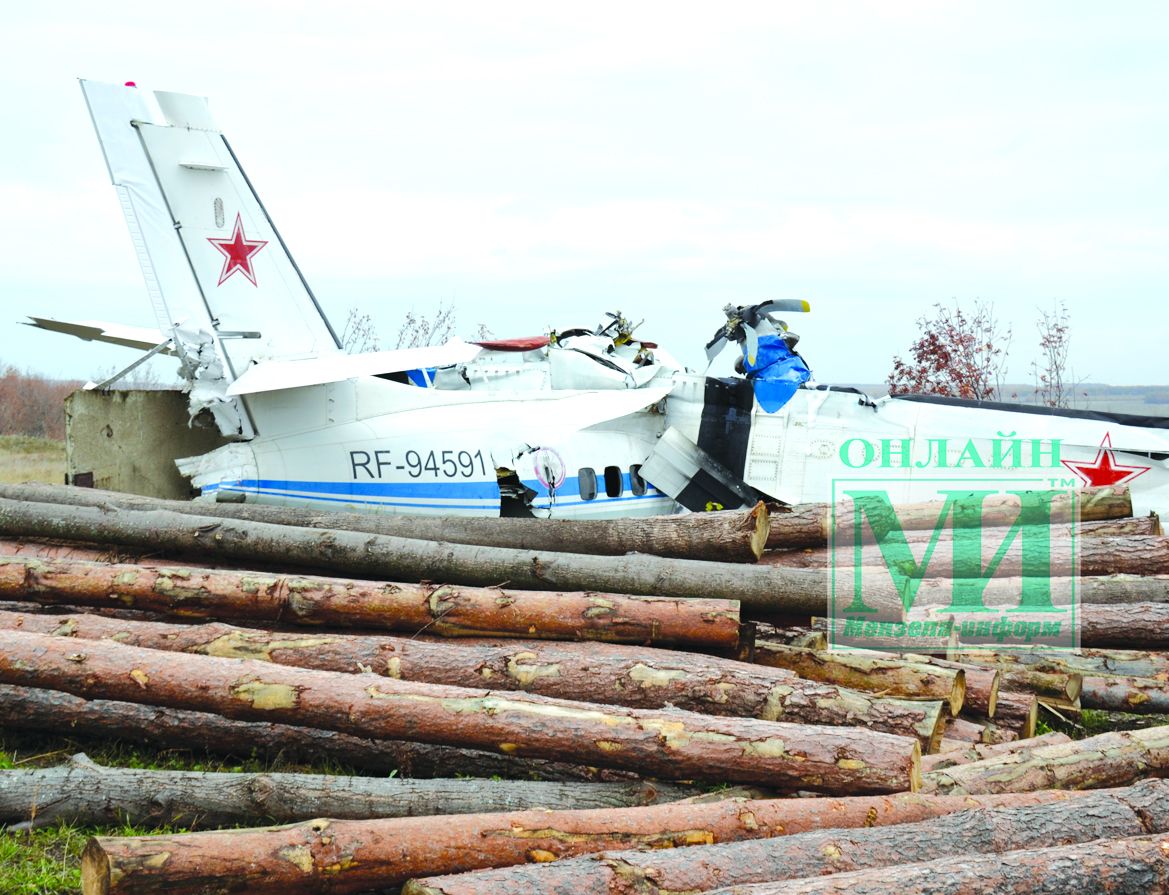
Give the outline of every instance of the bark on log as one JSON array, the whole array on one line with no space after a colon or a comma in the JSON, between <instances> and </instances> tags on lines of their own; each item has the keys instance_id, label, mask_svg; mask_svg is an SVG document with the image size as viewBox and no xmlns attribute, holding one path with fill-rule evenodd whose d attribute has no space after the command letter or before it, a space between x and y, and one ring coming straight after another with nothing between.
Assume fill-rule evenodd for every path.
<instances>
[{"instance_id":1,"label":"bark on log","mask_svg":"<svg viewBox=\"0 0 1169 895\"><path fill-rule=\"evenodd\" d=\"M1169 714L1169 684L1164 680L1145 678L1089 676L1083 679L1083 689L1080 695L1081 708L1140 714Z\"/></svg>"},{"instance_id":2,"label":"bark on log","mask_svg":"<svg viewBox=\"0 0 1169 895\"><path fill-rule=\"evenodd\" d=\"M1113 895L1165 895L1169 890L1169 836L1160 834L1152 836L1121 838L1067 846L1014 851L999 855L978 855L956 863L952 858L897 866L895 873L885 869L855 871L819 878L716 889L706 895L874 895L1015 895L1026 892L1035 895L1063 895L1070 892L1109 893Z\"/></svg>"},{"instance_id":3,"label":"bark on log","mask_svg":"<svg viewBox=\"0 0 1169 895\"><path fill-rule=\"evenodd\" d=\"M362 735L492 749L513 754L621 768L671 779L701 778L716 766L723 779L789 791L850 792L911 791L917 787L920 746L916 739L858 729L714 717L676 710L651 711L550 699L523 693L507 693L406 682L371 674L348 674L283 667L261 662L160 652L99 641L80 643L45 635L0 631L0 682L61 690L81 695L213 712L246 720L271 720Z\"/></svg>"},{"instance_id":4,"label":"bark on log","mask_svg":"<svg viewBox=\"0 0 1169 895\"><path fill-rule=\"evenodd\" d=\"M541 639L581 639L691 646L736 654L744 647L736 603L723 600L686 600L593 593L563 593L392 583L376 584L348 579L276 576L262 573L186 568L157 568L67 560L49 561L0 558L0 596L23 597L41 602L77 603L161 612L185 618L218 618L386 629L450 637L511 636Z\"/></svg>"},{"instance_id":5,"label":"bark on log","mask_svg":"<svg viewBox=\"0 0 1169 895\"><path fill-rule=\"evenodd\" d=\"M143 825L180 824L187 828L209 828L250 823L286 823L322 817L357 819L463 814L540 808L555 809L617 808L657 804L694 795L692 788L668 784L632 783L563 783L539 781L442 779L413 780L317 774L166 771L101 767L81 753L64 766L32 770L0 770L0 822L9 828L30 829L64 822L88 825Z\"/></svg>"},{"instance_id":6,"label":"bark on log","mask_svg":"<svg viewBox=\"0 0 1169 895\"><path fill-rule=\"evenodd\" d=\"M757 664L786 669L804 678L872 692L888 693L902 699L943 700L953 716L962 709L966 692L966 677L964 671L904 660L893 656L870 655L861 651L853 652L818 651L768 642L756 643L755 660Z\"/></svg>"},{"instance_id":7,"label":"bark on log","mask_svg":"<svg viewBox=\"0 0 1169 895\"><path fill-rule=\"evenodd\" d=\"M729 800L708 804L673 804L640 808L567 812L524 812L368 821L320 821L278 828L89 840L83 858L83 892L114 895L164 891L171 895L203 892L212 884L220 891L246 891L250 893L327 892L332 895L393 887L413 877L542 861L612 849L694 845L787 835L819 829L870 827L919 821L974 808L1037 804L1065 799L1068 794L1042 793L981 798L922 798L914 794L903 793L882 797L746 800Z\"/></svg>"},{"instance_id":8,"label":"bark on log","mask_svg":"<svg viewBox=\"0 0 1169 895\"><path fill-rule=\"evenodd\" d=\"M1120 648L1169 649L1169 605L1157 603L1134 603L1119 605L1082 605L1078 607L1081 646L1094 648ZM954 628L959 634L962 649L993 649L999 641L996 633L972 634L962 631L960 623L970 619L958 619L947 610L925 609L921 611L925 618L938 621L955 620ZM993 616L986 620L994 624L1002 623L1042 625L1053 621L1052 613L1019 611L997 618ZM1056 622L1071 625L1071 617L1055 618Z\"/></svg>"},{"instance_id":9,"label":"bark on log","mask_svg":"<svg viewBox=\"0 0 1169 895\"><path fill-rule=\"evenodd\" d=\"M1115 649L1054 650L1037 647L1030 649L1006 651L956 649L953 653L954 660L971 664L993 664L1000 667L1011 666L1038 670L1080 674L1084 676L1113 676L1169 680L1169 653Z\"/></svg>"},{"instance_id":10,"label":"bark on log","mask_svg":"<svg viewBox=\"0 0 1169 895\"><path fill-rule=\"evenodd\" d=\"M965 811L917 823L867 829L816 831L781 837L659 851L610 851L558 861L414 880L404 886L403 895L493 895L505 892L520 895L666 895L709 891L717 887L823 876L868 868L893 867L905 862L957 858L1169 831L1168 788L1164 781L1148 781L1128 789L1086 793L1077 798L1026 807Z\"/></svg>"},{"instance_id":11,"label":"bark on log","mask_svg":"<svg viewBox=\"0 0 1169 895\"><path fill-rule=\"evenodd\" d=\"M781 616L793 613L823 613L826 605L827 584L824 573L646 556L608 557L447 544L360 533L323 530L185 515L166 511L124 511L0 500L0 534L130 545L185 556L242 559L282 563L287 567L338 570L347 575L413 581L428 580L487 587L505 584L531 590L598 591L678 598L723 598L737 600L756 617Z\"/></svg>"},{"instance_id":12,"label":"bark on log","mask_svg":"<svg viewBox=\"0 0 1169 895\"><path fill-rule=\"evenodd\" d=\"M1032 693L1000 690L993 722L995 726L1013 731L1021 739L1026 739L1034 736L1037 722L1039 699Z\"/></svg>"},{"instance_id":13,"label":"bark on log","mask_svg":"<svg viewBox=\"0 0 1169 895\"><path fill-rule=\"evenodd\" d=\"M1039 748L1026 753L1010 754L925 774L922 790L942 794L974 794L1020 792L1038 789L1089 789L1127 785L1145 777L1162 777L1169 771L1169 727L1106 733L1077 741Z\"/></svg>"},{"instance_id":14,"label":"bark on log","mask_svg":"<svg viewBox=\"0 0 1169 895\"><path fill-rule=\"evenodd\" d=\"M392 740L375 740L347 734L264 721L239 721L208 713L106 700L89 700L62 692L0 684L0 729L34 730L71 737L84 736L104 741L127 740L160 747L202 751L217 755L245 758L257 755L271 762L309 764L330 760L354 769L375 773L395 773L408 778L467 776L556 781L609 782L633 781L636 777L630 772L513 756L457 747Z\"/></svg>"},{"instance_id":15,"label":"bark on log","mask_svg":"<svg viewBox=\"0 0 1169 895\"><path fill-rule=\"evenodd\" d=\"M1060 703L1074 703L1080 698L1084 677L1078 672L1063 669L1054 664L1038 665L1023 665L1017 662L999 661L999 657L1007 654L988 651L966 651L960 654L966 664L976 664L997 669L1000 674L1000 685L1003 690L1033 693L1045 701Z\"/></svg>"},{"instance_id":16,"label":"bark on log","mask_svg":"<svg viewBox=\"0 0 1169 895\"><path fill-rule=\"evenodd\" d=\"M547 644L517 641L466 641L458 643L368 635L329 634L299 637L220 624L182 625L109 620L91 616L39 617L0 612L0 630L14 630L91 640L111 640L129 646L232 658L247 658L312 669L346 672L370 671L397 679L472 688L519 690L551 697L651 709L669 706L710 715L747 717L813 724L860 726L919 739L925 752L935 749L942 730L942 704L879 698L827 684L803 680L786 671L693 654L601 644Z\"/></svg>"},{"instance_id":17,"label":"bark on log","mask_svg":"<svg viewBox=\"0 0 1169 895\"><path fill-rule=\"evenodd\" d=\"M986 742L986 722L963 717L954 717L946 720L943 735L944 741L957 742L967 745L972 744ZM950 750L944 748L943 754Z\"/></svg>"},{"instance_id":18,"label":"bark on log","mask_svg":"<svg viewBox=\"0 0 1169 895\"><path fill-rule=\"evenodd\" d=\"M1154 535L1098 536L1074 539L1051 539L1043 548L1043 562L1056 574L1094 576L1115 574L1150 575L1169 575L1169 538ZM850 548L834 553L826 549L768 553L762 559L762 564L785 569L828 570L836 558L836 565L858 565L874 568L887 567L888 561L880 545L864 545L858 552ZM993 577L1002 578L1041 573L1028 570L1020 538L1015 538L994 568ZM954 543L953 539L938 539L928 567L934 575L945 576L953 570ZM987 568L1004 542L986 536L999 530L989 529L981 532L981 554L977 556L981 566ZM914 554L920 559L926 548L925 542L913 543Z\"/></svg>"},{"instance_id":19,"label":"bark on log","mask_svg":"<svg viewBox=\"0 0 1169 895\"><path fill-rule=\"evenodd\" d=\"M1016 740L998 744L980 743L964 744L960 748L923 757L922 762L923 773L947 768L1008 754L1012 754L1072 741L1068 735L1058 731L1052 731L1024 740Z\"/></svg>"},{"instance_id":20,"label":"bark on log","mask_svg":"<svg viewBox=\"0 0 1169 895\"><path fill-rule=\"evenodd\" d=\"M806 504L792 507L771 505L771 528L767 543L769 549L784 547L823 547L829 542L833 513L844 531L850 536L854 510L851 502L845 501L834 506L827 504ZM1080 490L1074 503L1068 495L1055 495L1051 505L1051 522L1058 523L1132 517L1131 498L1127 486ZM943 503L935 502L896 505L897 522L904 531L934 529ZM979 524L986 526L1012 525L1017 517L1021 505L1019 498L1012 496L991 496L982 503ZM871 530L866 526L865 533L871 537Z\"/></svg>"},{"instance_id":21,"label":"bark on log","mask_svg":"<svg viewBox=\"0 0 1169 895\"><path fill-rule=\"evenodd\" d=\"M816 650L828 649L827 632L802 625L790 625L778 626L766 623L758 623L756 627L755 642L765 641L778 644Z\"/></svg>"},{"instance_id":22,"label":"bark on log","mask_svg":"<svg viewBox=\"0 0 1169 895\"><path fill-rule=\"evenodd\" d=\"M619 556L632 552L668 557L729 562L755 562L761 554L769 532L769 514L765 503L748 510L606 520L574 520L366 514L322 511L298 507L164 500L101 490L38 484L0 485L0 498L76 506L109 506L130 510L166 510L180 513L312 528L364 532L419 540L531 550Z\"/></svg>"}]
</instances>

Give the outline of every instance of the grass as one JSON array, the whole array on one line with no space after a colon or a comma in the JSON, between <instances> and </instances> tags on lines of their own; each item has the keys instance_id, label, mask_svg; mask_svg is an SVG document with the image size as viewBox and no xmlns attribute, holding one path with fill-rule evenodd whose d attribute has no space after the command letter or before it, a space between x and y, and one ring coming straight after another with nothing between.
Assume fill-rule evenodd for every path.
<instances>
[{"instance_id":1,"label":"grass","mask_svg":"<svg viewBox=\"0 0 1169 895\"><path fill-rule=\"evenodd\" d=\"M65 469L65 446L63 441L20 435L0 435L0 484L12 484L28 482L59 484L64 481Z\"/></svg>"},{"instance_id":2,"label":"grass","mask_svg":"<svg viewBox=\"0 0 1169 895\"><path fill-rule=\"evenodd\" d=\"M283 771L312 773L353 774L356 770L327 761L313 766L271 760L255 755L216 757L197 750L159 749L131 742L47 735L11 729L0 729L0 770L54 766L67 762L70 756L83 751L98 764L113 767L170 770L243 772ZM0 895L75 895L80 889L80 855L89 837L109 835L129 836L183 832L182 828L169 826L155 827L126 824L110 826L82 826L61 823L31 832L15 831L0 832Z\"/></svg>"}]
</instances>

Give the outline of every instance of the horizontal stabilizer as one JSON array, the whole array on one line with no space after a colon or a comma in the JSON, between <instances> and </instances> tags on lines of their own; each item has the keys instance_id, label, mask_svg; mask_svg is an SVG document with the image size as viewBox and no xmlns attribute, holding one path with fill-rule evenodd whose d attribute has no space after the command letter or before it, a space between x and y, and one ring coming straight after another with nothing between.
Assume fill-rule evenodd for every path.
<instances>
[{"instance_id":1,"label":"horizontal stabilizer","mask_svg":"<svg viewBox=\"0 0 1169 895\"><path fill-rule=\"evenodd\" d=\"M331 383L353 378L439 367L470 361L484 349L455 338L444 345L348 355L340 354L292 360L273 360L257 362L241 374L228 389L227 394L233 396Z\"/></svg>"},{"instance_id":2,"label":"horizontal stabilizer","mask_svg":"<svg viewBox=\"0 0 1169 895\"><path fill-rule=\"evenodd\" d=\"M29 322L24 324L45 330L74 336L85 341L97 341L135 349L150 350L170 339L157 329L116 324L99 321L67 321L29 316ZM175 354L171 348L165 348L157 352L163 354Z\"/></svg>"}]
</instances>

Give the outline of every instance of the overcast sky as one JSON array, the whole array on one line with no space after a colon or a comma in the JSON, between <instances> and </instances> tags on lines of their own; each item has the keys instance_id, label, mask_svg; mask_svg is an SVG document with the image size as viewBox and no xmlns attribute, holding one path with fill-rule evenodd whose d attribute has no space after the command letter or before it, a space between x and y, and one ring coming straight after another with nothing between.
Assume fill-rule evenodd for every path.
<instances>
[{"instance_id":1,"label":"overcast sky","mask_svg":"<svg viewBox=\"0 0 1169 895\"><path fill-rule=\"evenodd\" d=\"M807 298L813 314L789 321L820 381L881 382L915 336L914 320L938 302L988 301L1014 330L1010 379L1029 381L1037 311L1066 301L1073 323L1072 362L1076 379L1117 384L1169 384L1169 4L1162 0L1100 2L809 2L661 4L218 2L187 4L61 1L6 8L0 69L5 93L0 161L0 363L83 379L135 355L17 326L23 314L156 325L76 80L81 77L205 95L296 258L338 329L351 306L370 313L388 338L406 311L452 303L464 334L484 322L500 337L597 322L607 309L646 321L640 331L695 366L726 302Z\"/></svg>"}]
</instances>

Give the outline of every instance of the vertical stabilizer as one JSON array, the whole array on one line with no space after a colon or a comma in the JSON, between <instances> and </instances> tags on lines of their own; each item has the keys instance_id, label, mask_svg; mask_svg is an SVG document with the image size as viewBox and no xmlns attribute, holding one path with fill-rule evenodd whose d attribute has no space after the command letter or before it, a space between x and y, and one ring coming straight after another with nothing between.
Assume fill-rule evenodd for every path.
<instances>
[{"instance_id":1,"label":"vertical stabilizer","mask_svg":"<svg viewBox=\"0 0 1169 895\"><path fill-rule=\"evenodd\" d=\"M136 88L82 81L82 86L130 232L160 329L173 337L192 387L192 410L211 408L225 434L254 435L246 405L226 396L226 389L254 360L324 354L340 350L338 341L227 142L217 128L204 98L164 92L153 94L159 113L153 112L148 97Z\"/></svg>"}]
</instances>

